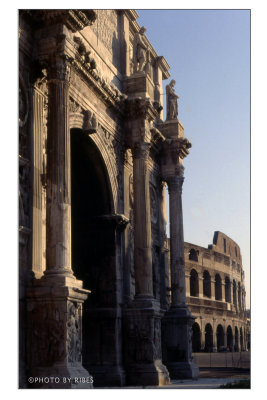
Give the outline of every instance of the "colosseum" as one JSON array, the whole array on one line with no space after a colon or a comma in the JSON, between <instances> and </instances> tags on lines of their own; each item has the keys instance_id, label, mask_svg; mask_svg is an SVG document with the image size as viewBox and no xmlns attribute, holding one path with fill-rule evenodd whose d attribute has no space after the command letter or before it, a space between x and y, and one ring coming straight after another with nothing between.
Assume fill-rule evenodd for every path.
<instances>
[{"instance_id":1,"label":"colosseum","mask_svg":"<svg viewBox=\"0 0 267 400\"><path fill-rule=\"evenodd\" d=\"M245 299L246 294L245 289L245 279L240 248L234 241L222 232L216 231L213 238L213 244L206 248L193 244L185 242L186 291L186 297L188 306L192 314L196 318L193 325L192 340L192 346L193 352L206 351L220 351L224 350L243 351L247 350L246 304Z\"/></svg>"}]
</instances>

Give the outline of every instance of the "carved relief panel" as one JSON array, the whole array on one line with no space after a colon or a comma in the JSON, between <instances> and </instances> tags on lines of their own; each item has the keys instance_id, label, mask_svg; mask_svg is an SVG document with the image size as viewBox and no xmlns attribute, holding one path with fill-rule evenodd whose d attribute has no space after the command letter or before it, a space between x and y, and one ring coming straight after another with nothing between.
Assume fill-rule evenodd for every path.
<instances>
[{"instance_id":1,"label":"carved relief panel","mask_svg":"<svg viewBox=\"0 0 267 400\"><path fill-rule=\"evenodd\" d=\"M120 52L119 33L118 35L119 29L119 18L118 14L116 10L96 10L97 16L96 22L91 26L92 31L94 32L97 37L97 40L101 41L108 51L111 57L111 60L116 67L120 70L120 63L119 65L120 56Z\"/></svg>"}]
</instances>

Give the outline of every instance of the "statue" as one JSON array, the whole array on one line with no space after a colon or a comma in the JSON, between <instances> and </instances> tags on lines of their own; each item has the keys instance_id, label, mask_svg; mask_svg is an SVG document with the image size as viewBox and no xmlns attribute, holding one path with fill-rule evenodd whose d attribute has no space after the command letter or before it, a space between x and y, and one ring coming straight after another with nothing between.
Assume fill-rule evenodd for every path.
<instances>
[{"instance_id":1,"label":"statue","mask_svg":"<svg viewBox=\"0 0 267 400\"><path fill-rule=\"evenodd\" d=\"M147 44L145 40L144 33L146 32L146 28L145 27L141 27L139 32L135 33L134 42L134 68L135 72L145 72L144 69L146 62L147 48Z\"/></svg>"},{"instance_id":2,"label":"statue","mask_svg":"<svg viewBox=\"0 0 267 400\"><path fill-rule=\"evenodd\" d=\"M167 120L173 119L177 119L178 117L178 105L177 101L179 98L179 96L175 93L174 88L176 82L175 80L171 80L170 84L166 86L167 110Z\"/></svg>"}]
</instances>

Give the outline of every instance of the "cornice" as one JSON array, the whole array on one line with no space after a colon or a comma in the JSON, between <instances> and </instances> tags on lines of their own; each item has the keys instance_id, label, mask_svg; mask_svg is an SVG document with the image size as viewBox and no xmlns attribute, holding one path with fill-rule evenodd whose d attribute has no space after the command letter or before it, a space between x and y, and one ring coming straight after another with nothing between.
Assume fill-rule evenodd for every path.
<instances>
[{"instance_id":1,"label":"cornice","mask_svg":"<svg viewBox=\"0 0 267 400\"><path fill-rule=\"evenodd\" d=\"M88 26L92 25L96 19L96 14L94 10L64 10L21 10L20 15L24 17L34 28L42 28L45 26L49 26L54 25L60 23L66 25L72 32L76 32L81 30Z\"/></svg>"}]
</instances>

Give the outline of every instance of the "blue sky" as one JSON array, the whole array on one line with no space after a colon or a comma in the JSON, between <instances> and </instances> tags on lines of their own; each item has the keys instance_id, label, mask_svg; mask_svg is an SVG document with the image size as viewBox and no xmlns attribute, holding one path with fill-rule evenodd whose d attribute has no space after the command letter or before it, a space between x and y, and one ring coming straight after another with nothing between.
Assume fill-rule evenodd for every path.
<instances>
[{"instance_id":1,"label":"blue sky","mask_svg":"<svg viewBox=\"0 0 267 400\"><path fill-rule=\"evenodd\" d=\"M164 82L164 87L172 78L176 80L176 91L179 95L179 118L185 128L185 136L191 141L193 146L188 157L184 160L185 172L185 180L183 190L184 232L185 240L205 247L212 242L214 230L222 231L238 243L241 249L246 279L247 304L249 308L250 282L250 12L246 10L137 10L139 16L138 23L147 27L146 35L159 55L163 55L170 65L171 78Z\"/></svg>"}]
</instances>

